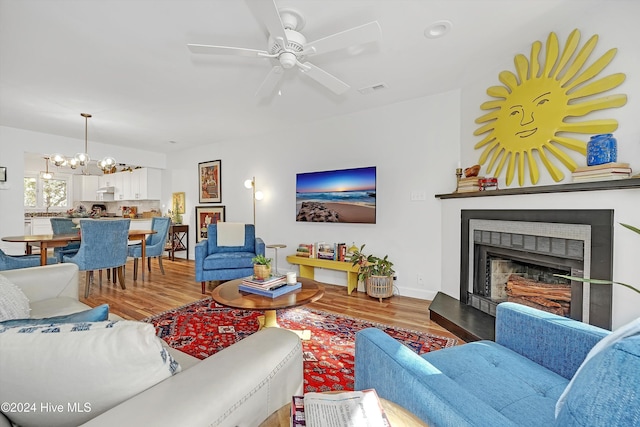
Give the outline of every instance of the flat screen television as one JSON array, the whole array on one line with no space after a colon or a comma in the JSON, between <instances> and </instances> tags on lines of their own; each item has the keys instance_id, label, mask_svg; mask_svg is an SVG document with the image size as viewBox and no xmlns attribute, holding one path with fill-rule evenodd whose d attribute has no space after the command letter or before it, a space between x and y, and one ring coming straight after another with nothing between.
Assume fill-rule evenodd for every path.
<instances>
[{"instance_id":1,"label":"flat screen television","mask_svg":"<svg viewBox=\"0 0 640 427\"><path fill-rule=\"evenodd\" d=\"M302 173L296 174L296 221L302 222L357 223L376 224L376 166L358 168Z\"/></svg>"}]
</instances>

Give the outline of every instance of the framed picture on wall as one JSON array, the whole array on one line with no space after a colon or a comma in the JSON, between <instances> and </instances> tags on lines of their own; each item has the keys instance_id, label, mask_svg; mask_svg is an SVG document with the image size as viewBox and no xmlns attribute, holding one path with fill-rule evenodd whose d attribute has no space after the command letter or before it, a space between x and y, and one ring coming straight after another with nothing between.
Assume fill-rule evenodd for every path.
<instances>
[{"instance_id":1,"label":"framed picture on wall","mask_svg":"<svg viewBox=\"0 0 640 427\"><path fill-rule=\"evenodd\" d=\"M199 163L199 203L221 203L221 160L216 160L214 161L203 162Z\"/></svg>"},{"instance_id":2,"label":"framed picture on wall","mask_svg":"<svg viewBox=\"0 0 640 427\"><path fill-rule=\"evenodd\" d=\"M0 167L0 182L6 182L6 167Z\"/></svg>"},{"instance_id":3,"label":"framed picture on wall","mask_svg":"<svg viewBox=\"0 0 640 427\"><path fill-rule=\"evenodd\" d=\"M196 206L196 226L197 230L196 237L196 241L199 242L207 239L207 231L208 225L226 221L225 220L225 206Z\"/></svg>"},{"instance_id":4,"label":"framed picture on wall","mask_svg":"<svg viewBox=\"0 0 640 427\"><path fill-rule=\"evenodd\" d=\"M185 192L174 192L172 195L172 210L179 214L184 214L185 212Z\"/></svg>"}]
</instances>

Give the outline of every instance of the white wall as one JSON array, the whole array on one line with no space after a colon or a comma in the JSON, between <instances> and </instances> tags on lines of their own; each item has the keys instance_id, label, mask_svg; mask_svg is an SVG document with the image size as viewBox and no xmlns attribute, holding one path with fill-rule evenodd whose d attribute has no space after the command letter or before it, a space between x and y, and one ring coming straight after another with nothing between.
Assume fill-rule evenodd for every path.
<instances>
[{"instance_id":1,"label":"white wall","mask_svg":"<svg viewBox=\"0 0 640 427\"><path fill-rule=\"evenodd\" d=\"M614 229L614 280L639 285L640 269L637 264L637 255L640 244L640 236L619 226L617 222L630 223L639 227L640 189L628 190L549 194L443 200L441 221L443 234L442 259L442 290L452 296L459 297L459 281L460 209L614 209L616 225ZM637 54L637 17L640 13L640 2L617 2L616 7L602 8L585 8L573 14L563 28L550 28L540 24L531 36L531 41L540 40L544 44L549 33L553 30L558 36L561 49L565 46L567 36L576 27L582 34L580 48L594 33L599 35L598 44L591 57L589 64L611 48L618 48L618 52L612 63L601 73L600 77L619 72L625 73L627 77L624 83L613 91L602 94L625 93L628 97L628 103L622 108L605 110L583 117L580 121L593 118L616 118L620 127L613 133L618 142L618 161L630 163L635 173L640 172L640 123L638 119L640 110L640 59ZM480 108L481 103L491 99L485 92L488 87L501 84L498 79L499 72L503 70L514 71L513 58L518 52L529 56L530 46L524 46L516 52L505 52L503 61L492 70L476 70L477 82L461 89L461 149L463 164L467 166L478 162L481 152L472 147L482 139L472 135L477 126L473 121L484 113ZM640 296L625 288L616 285L613 290L613 327L617 328L640 315ZM555 184L540 164L541 179L538 185ZM585 165L585 157L579 154L570 153L579 165ZM562 183L570 183L570 173L559 162L554 161L567 175ZM504 171L498 184L505 189ZM518 187L517 178L510 187ZM590 135L580 136L586 142ZM527 177L526 186L531 185ZM624 3L624 10L619 6Z\"/></svg>"},{"instance_id":2,"label":"white wall","mask_svg":"<svg viewBox=\"0 0 640 427\"><path fill-rule=\"evenodd\" d=\"M185 191L188 210L185 221L192 225L191 238L195 242L195 206L198 201L197 163L221 159L222 181L221 185L222 205L226 206L226 221L252 223L251 191L244 188L244 180L256 176L257 188L265 193L265 199L257 203L257 233L267 244L284 243L288 248L279 250L278 266L280 270L296 268L286 263L285 256L294 253L298 243L320 241L366 244L365 251L381 256L388 254L399 274L397 283L399 294L431 299L439 288L440 256L439 202L432 195L455 189L455 169L458 157L459 123L459 95L456 91L379 108L303 126L292 125L287 131L259 136L258 140L244 139L202 147L171 156L169 166L175 179L171 191ZM377 220L376 225L303 223L295 222L295 173L357 167L377 166ZM318 279L346 285L346 273L325 270L316 274ZM424 201L410 201L411 191L423 191L426 197ZM417 274L424 275L424 285L417 285ZM268 250L272 258L275 252Z\"/></svg>"}]
</instances>

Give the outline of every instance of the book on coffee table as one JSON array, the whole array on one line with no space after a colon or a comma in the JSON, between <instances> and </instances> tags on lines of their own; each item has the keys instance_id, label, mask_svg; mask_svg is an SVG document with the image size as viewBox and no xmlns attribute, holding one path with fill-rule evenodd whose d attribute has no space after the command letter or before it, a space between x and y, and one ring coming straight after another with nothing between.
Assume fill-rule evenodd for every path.
<instances>
[{"instance_id":1,"label":"book on coffee table","mask_svg":"<svg viewBox=\"0 0 640 427\"><path fill-rule=\"evenodd\" d=\"M257 279L253 276L246 277L242 279L242 285L254 287L260 289L271 289L284 283L286 283L286 275L273 275L266 279Z\"/></svg>"},{"instance_id":2,"label":"book on coffee table","mask_svg":"<svg viewBox=\"0 0 640 427\"><path fill-rule=\"evenodd\" d=\"M299 281L295 284L290 285L285 282L284 283L273 288L269 289L263 289L257 288L253 286L248 286L244 284L238 285L238 290L244 292L251 293L263 296L274 298L283 295L301 288L301 284Z\"/></svg>"}]
</instances>

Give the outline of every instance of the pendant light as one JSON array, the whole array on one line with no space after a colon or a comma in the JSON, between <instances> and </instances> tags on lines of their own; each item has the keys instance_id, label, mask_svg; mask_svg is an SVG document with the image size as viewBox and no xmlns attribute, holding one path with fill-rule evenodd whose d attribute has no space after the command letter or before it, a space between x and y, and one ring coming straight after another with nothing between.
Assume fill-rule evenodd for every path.
<instances>
[{"instance_id":1,"label":"pendant light","mask_svg":"<svg viewBox=\"0 0 640 427\"><path fill-rule=\"evenodd\" d=\"M88 151L88 119L92 117L92 115L88 113L82 113L80 114L85 120L85 137L84 152L76 153L74 157L68 158L61 154L55 153L46 158L50 162L57 167L64 166L70 167L71 169L75 169L79 166L84 167L84 174L88 173L86 168L91 160ZM108 156L97 162L98 167L104 172L110 172L116 165L116 159L110 156Z\"/></svg>"},{"instance_id":2,"label":"pendant light","mask_svg":"<svg viewBox=\"0 0 640 427\"><path fill-rule=\"evenodd\" d=\"M50 157L44 157L45 161L46 170L45 172L41 172L41 178L44 180L49 180L53 178L53 173L50 173L48 169L48 165L50 160Z\"/></svg>"},{"instance_id":3,"label":"pendant light","mask_svg":"<svg viewBox=\"0 0 640 427\"><path fill-rule=\"evenodd\" d=\"M83 166L83 167L87 165L90 160L88 152L88 118L92 118L92 115L87 113L81 113L81 116L85 118L85 141L84 152L75 154L74 159L77 163L77 165Z\"/></svg>"}]
</instances>

